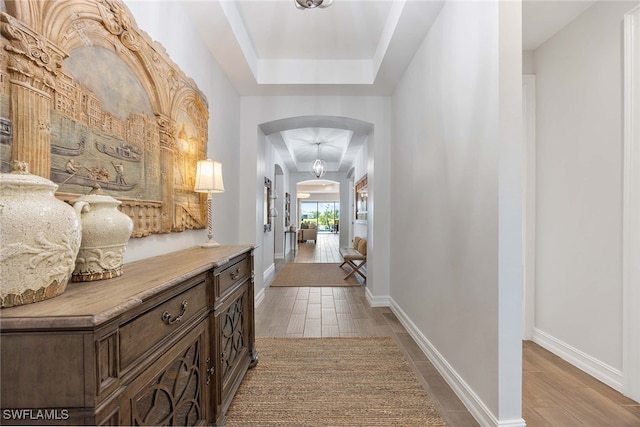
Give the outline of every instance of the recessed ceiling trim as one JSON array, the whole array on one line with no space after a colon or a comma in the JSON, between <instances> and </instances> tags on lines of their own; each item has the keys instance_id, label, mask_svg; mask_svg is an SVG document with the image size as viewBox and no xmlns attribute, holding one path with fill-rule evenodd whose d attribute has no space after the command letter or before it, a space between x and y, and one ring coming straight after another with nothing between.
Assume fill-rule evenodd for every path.
<instances>
[{"instance_id":1,"label":"recessed ceiling trim","mask_svg":"<svg viewBox=\"0 0 640 427\"><path fill-rule=\"evenodd\" d=\"M373 84L375 77L373 70L373 62L369 60L285 60L258 60L258 74L257 83L262 84Z\"/></svg>"},{"instance_id":2,"label":"recessed ceiling trim","mask_svg":"<svg viewBox=\"0 0 640 427\"><path fill-rule=\"evenodd\" d=\"M255 78L258 73L258 58L255 47L247 30L237 5L235 1L220 1L219 3L245 58Z\"/></svg>"},{"instance_id":3,"label":"recessed ceiling trim","mask_svg":"<svg viewBox=\"0 0 640 427\"><path fill-rule=\"evenodd\" d=\"M372 72L375 77L378 72L391 42L405 5L406 0L398 0L393 3L391 8L384 28L378 43L373 59L373 68Z\"/></svg>"},{"instance_id":4,"label":"recessed ceiling trim","mask_svg":"<svg viewBox=\"0 0 640 427\"><path fill-rule=\"evenodd\" d=\"M341 85L345 84L362 85L373 85L395 32L403 11L406 0L395 0L392 5L373 57L369 59L317 60L293 59L260 59L257 52L236 1L220 1L221 7L257 84L273 85L277 84L290 85Z\"/></svg>"},{"instance_id":5,"label":"recessed ceiling trim","mask_svg":"<svg viewBox=\"0 0 640 427\"><path fill-rule=\"evenodd\" d=\"M367 140L367 136L373 131L374 126L370 123L356 119L336 116L300 116L276 120L260 124L259 128L271 143L276 151L281 162L285 164L290 171L306 172L310 170L313 161L317 156L315 142L323 141L328 143L321 148L321 153L329 167L329 171L345 172L351 168L358 153ZM294 132L295 129L304 132Z\"/></svg>"}]
</instances>

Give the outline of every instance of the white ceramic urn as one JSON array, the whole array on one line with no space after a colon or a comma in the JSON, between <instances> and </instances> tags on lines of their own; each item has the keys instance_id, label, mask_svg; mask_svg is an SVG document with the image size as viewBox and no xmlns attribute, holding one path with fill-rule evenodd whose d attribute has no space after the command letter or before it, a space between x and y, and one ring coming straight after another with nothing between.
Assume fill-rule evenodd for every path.
<instances>
[{"instance_id":1,"label":"white ceramic urn","mask_svg":"<svg viewBox=\"0 0 640 427\"><path fill-rule=\"evenodd\" d=\"M82 241L72 278L74 282L92 281L113 278L121 275L123 270L123 261L127 243L133 230L133 221L125 214L119 211L118 206L122 203L98 189L94 189L87 195L79 197L74 202L74 207L81 219L82 225Z\"/></svg>"},{"instance_id":2,"label":"white ceramic urn","mask_svg":"<svg viewBox=\"0 0 640 427\"><path fill-rule=\"evenodd\" d=\"M81 240L81 223L72 207L53 196L59 186L49 180L29 173L26 162L12 162L13 172L0 174L0 228L1 232L0 259L0 293L1 307L11 307L40 301L57 296L64 292L75 266L75 262Z\"/></svg>"}]
</instances>

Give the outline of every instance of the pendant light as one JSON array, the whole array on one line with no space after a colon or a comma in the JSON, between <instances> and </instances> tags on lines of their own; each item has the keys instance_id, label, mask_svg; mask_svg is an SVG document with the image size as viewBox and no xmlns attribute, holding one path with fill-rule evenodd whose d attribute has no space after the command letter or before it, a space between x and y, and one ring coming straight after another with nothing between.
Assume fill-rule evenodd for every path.
<instances>
[{"instance_id":1,"label":"pendant light","mask_svg":"<svg viewBox=\"0 0 640 427\"><path fill-rule=\"evenodd\" d=\"M326 8L331 4L333 0L294 0L294 5L299 9L301 9Z\"/></svg>"},{"instance_id":2,"label":"pendant light","mask_svg":"<svg viewBox=\"0 0 640 427\"><path fill-rule=\"evenodd\" d=\"M327 165L324 160L320 158L320 142L317 142L317 157L313 164L311 172L314 176L318 179L325 175L327 169Z\"/></svg>"}]
</instances>

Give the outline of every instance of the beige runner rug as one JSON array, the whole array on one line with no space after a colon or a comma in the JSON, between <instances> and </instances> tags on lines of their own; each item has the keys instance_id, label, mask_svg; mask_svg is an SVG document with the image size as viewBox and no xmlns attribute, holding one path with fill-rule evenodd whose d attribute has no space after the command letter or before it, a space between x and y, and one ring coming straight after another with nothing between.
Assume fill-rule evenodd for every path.
<instances>
[{"instance_id":1,"label":"beige runner rug","mask_svg":"<svg viewBox=\"0 0 640 427\"><path fill-rule=\"evenodd\" d=\"M353 276L346 280L343 279L351 270L348 268L340 268L340 263L287 263L277 274L270 286L282 287L305 286L361 286L360 282Z\"/></svg>"},{"instance_id":2,"label":"beige runner rug","mask_svg":"<svg viewBox=\"0 0 640 427\"><path fill-rule=\"evenodd\" d=\"M397 344L389 337L374 337L370 338L318 338L314 339L274 338L256 338L259 361L256 367L248 371L235 396L228 411L227 427L246 426L294 426L298 427L379 426L444 426L445 422L415 375Z\"/></svg>"}]
</instances>

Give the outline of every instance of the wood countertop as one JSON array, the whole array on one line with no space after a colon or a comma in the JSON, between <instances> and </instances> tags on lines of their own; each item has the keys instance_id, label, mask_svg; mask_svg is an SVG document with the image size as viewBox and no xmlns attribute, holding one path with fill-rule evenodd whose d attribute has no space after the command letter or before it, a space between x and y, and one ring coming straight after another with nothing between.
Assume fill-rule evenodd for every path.
<instances>
[{"instance_id":1,"label":"wood countertop","mask_svg":"<svg viewBox=\"0 0 640 427\"><path fill-rule=\"evenodd\" d=\"M50 331L53 323L57 329L80 328L93 329L138 306L182 282L214 268L223 266L233 258L255 248L255 245L238 245L213 248L195 247L125 264L121 277L90 282L69 283L64 293L48 300L0 310L0 331L46 328Z\"/></svg>"}]
</instances>

